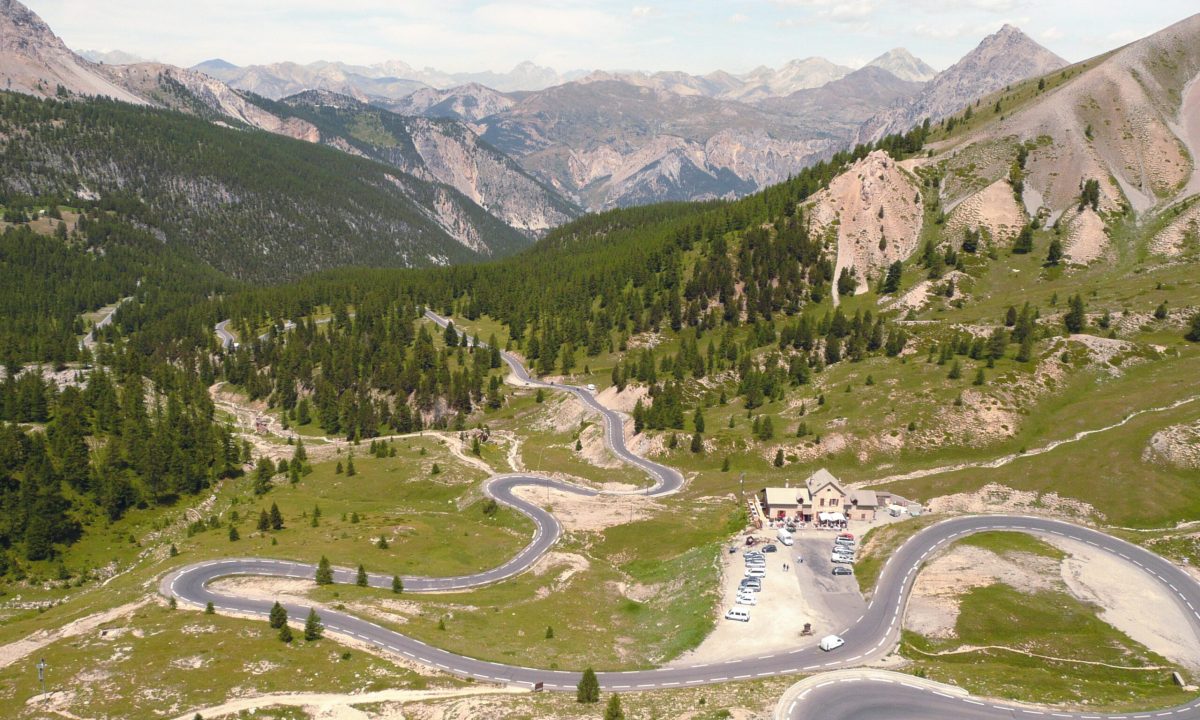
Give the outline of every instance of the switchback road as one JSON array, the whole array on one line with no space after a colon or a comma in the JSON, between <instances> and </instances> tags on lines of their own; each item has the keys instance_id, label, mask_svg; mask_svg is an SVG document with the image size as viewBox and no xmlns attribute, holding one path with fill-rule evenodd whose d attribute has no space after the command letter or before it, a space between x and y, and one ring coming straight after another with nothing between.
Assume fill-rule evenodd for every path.
<instances>
[{"instance_id":1,"label":"switchback road","mask_svg":"<svg viewBox=\"0 0 1200 720\"><path fill-rule=\"evenodd\" d=\"M904 607L920 567L930 556L957 539L976 532L1004 530L1065 537L1081 541L1134 563L1166 586L1191 623L1179 632L1200 633L1200 584L1163 557L1101 532L1062 521L1036 517L987 515L950 518L918 532L893 553L884 566L866 612L840 633L846 645L828 654L811 643L795 650L710 664L597 674L603 689L625 691L683 687L789 674L809 674L861 666L889 654L898 642ZM792 720L843 720L990 719L1036 716L1083 719L1172 717L1200 719L1200 704L1196 701L1168 710L1133 714L1072 713L1000 703L942 691L927 683L888 683L875 678L850 678L805 687L780 714ZM580 673L493 663L447 652L359 617L329 609L320 611L327 628L436 669L484 681L530 686L540 682L549 690L574 690ZM434 592L467 589L504 580L531 567L557 540L562 530L552 514L513 493L517 486L548 486L567 492L595 495L598 491L535 475L522 473L494 476L485 482L484 493L533 519L536 529L530 544L504 565L478 574L444 578L404 577L405 592ZM208 588L216 579L237 575L314 578L315 565L258 558L241 558L195 563L171 573L162 580L161 592L198 607L211 602L218 611L267 616L271 602L218 593ZM652 497L678 491L684 480L678 471L633 454L626 446L621 415L600 405L586 389L547 383L531 378L516 358L505 352L503 357L519 381L573 394L605 419L606 441L616 455L647 472L654 484L643 493ZM341 567L334 572L335 583L354 583L355 572ZM391 576L369 575L369 585L390 590ZM291 618L305 617L309 607L285 604ZM444 326L447 320L427 311L428 318Z\"/></svg>"}]
</instances>

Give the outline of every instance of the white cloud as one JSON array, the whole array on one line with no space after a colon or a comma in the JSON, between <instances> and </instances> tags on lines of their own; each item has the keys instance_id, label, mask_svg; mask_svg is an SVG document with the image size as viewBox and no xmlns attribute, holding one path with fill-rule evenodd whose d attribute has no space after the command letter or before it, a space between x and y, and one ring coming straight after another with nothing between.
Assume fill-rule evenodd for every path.
<instances>
[{"instance_id":1,"label":"white cloud","mask_svg":"<svg viewBox=\"0 0 1200 720\"><path fill-rule=\"evenodd\" d=\"M655 7L642 5L642 6L633 6L631 13L635 18L641 18L648 17L655 14Z\"/></svg>"},{"instance_id":2,"label":"white cloud","mask_svg":"<svg viewBox=\"0 0 1200 720\"><path fill-rule=\"evenodd\" d=\"M749 16L742 13L734 13L733 15L729 16L728 20L730 23L737 24L745 23L749 20Z\"/></svg>"}]
</instances>

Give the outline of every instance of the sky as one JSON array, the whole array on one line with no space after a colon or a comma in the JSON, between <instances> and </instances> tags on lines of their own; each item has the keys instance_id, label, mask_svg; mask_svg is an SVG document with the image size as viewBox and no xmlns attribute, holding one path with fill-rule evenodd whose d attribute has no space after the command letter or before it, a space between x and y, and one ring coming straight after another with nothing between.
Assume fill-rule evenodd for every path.
<instances>
[{"instance_id":1,"label":"sky","mask_svg":"<svg viewBox=\"0 0 1200 720\"><path fill-rule=\"evenodd\" d=\"M75 50L122 50L146 58L183 66L218 57L239 65L326 60L367 64L399 59L417 68L432 67L447 72L506 71L525 59L560 70L679 70L700 74L719 69L740 73L761 65L777 67L794 58L821 56L856 67L895 47L905 47L939 70L948 66L1005 23L1012 23L1067 60L1081 60L1151 33L1200 10L1193 0L733 0L334 0L24 0Z\"/></svg>"}]
</instances>

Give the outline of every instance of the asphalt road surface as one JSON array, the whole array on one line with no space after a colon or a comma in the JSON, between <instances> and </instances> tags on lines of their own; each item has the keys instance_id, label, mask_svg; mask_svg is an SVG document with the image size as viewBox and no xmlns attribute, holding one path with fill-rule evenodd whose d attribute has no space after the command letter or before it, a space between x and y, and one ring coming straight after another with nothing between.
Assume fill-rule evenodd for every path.
<instances>
[{"instance_id":1,"label":"asphalt road surface","mask_svg":"<svg viewBox=\"0 0 1200 720\"><path fill-rule=\"evenodd\" d=\"M903 609L919 568L929 556L956 539L976 532L1005 530L1062 536L1078 540L1133 562L1168 587L1192 625L1179 631L1200 633L1200 584L1167 560L1144 549L1095 530L1048 518L987 515L951 518L921 530L895 551L883 568L872 599L861 616L840 632L846 644L828 654L812 645L790 651L709 664L623 672L597 672L599 683L606 690L629 691L691 686L789 674L807 674L860 666L889 654L899 639ZM1121 714L1072 713L1013 706L901 684L844 680L806 690L785 712L791 720L848 720L985 719L1042 716L1062 718L1200 718L1200 700L1161 712ZM327 628L436 669L484 681L530 686L541 682L547 690L574 690L580 673L493 663L457 655L349 614L323 608L320 613ZM494 476L484 483L484 493L530 517L537 527L532 541L505 565L473 575L442 578L404 577L405 592L435 592L465 589L502 581L531 567L559 538L562 528L550 513L512 493L517 486L550 486L562 491L593 495L597 491L530 474L510 474ZM237 558L191 564L164 577L159 590L186 603L202 606L210 602L220 611L267 616L272 603L214 592L207 586L216 579L236 575L314 578L316 565L256 558ZM645 470L654 483L643 493L652 497L678 491L684 480L678 471L632 454L625 445L621 415L600 405L586 389L536 381L512 355L502 355L520 381L573 394L604 417L608 447L624 460ZM334 571L335 583L355 583L355 571L340 567ZM370 586L391 589L391 576L369 575ZM285 605L293 620L307 616L308 606ZM428 318L443 326L448 321L427 310Z\"/></svg>"}]
</instances>

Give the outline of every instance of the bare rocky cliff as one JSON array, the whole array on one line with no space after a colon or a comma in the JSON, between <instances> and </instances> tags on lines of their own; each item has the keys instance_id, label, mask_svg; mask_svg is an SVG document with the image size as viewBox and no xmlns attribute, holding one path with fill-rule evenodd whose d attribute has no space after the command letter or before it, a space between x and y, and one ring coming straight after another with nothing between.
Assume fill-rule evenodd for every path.
<instances>
[{"instance_id":1,"label":"bare rocky cliff","mask_svg":"<svg viewBox=\"0 0 1200 720\"><path fill-rule=\"evenodd\" d=\"M3 80L3 89L46 97L69 95L105 96L136 104L146 104L143 99L108 80L97 72L97 66L71 51L36 14L16 0L0 0L0 76Z\"/></svg>"}]
</instances>

